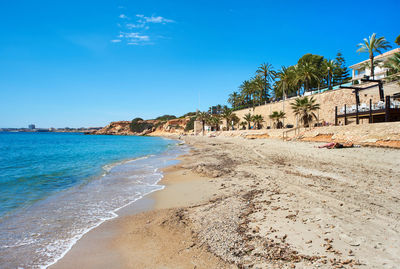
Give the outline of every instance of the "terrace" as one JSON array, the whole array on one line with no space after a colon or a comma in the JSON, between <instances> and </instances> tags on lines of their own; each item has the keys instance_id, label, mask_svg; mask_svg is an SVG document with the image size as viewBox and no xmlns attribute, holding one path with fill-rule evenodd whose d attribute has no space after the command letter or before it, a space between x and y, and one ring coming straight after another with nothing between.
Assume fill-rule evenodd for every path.
<instances>
[{"instance_id":1,"label":"terrace","mask_svg":"<svg viewBox=\"0 0 400 269\"><path fill-rule=\"evenodd\" d=\"M368 123L400 121L400 94L396 94L392 96L388 96L384 97L383 84L381 80L370 80L362 79L363 82L368 82L367 86L362 87L352 87L342 86L342 88L346 88L353 89L353 93L355 94L356 104L350 106L344 105L338 113L338 106L335 107L335 125L339 125L338 124L339 119L344 118L344 125L348 125L348 119L352 118L356 120L356 124L360 124L360 119L368 119ZM375 84L373 83L377 83L379 87L379 92L380 100L374 104L370 98L369 104L364 103L360 103L359 92L366 89L378 86Z\"/></svg>"}]
</instances>

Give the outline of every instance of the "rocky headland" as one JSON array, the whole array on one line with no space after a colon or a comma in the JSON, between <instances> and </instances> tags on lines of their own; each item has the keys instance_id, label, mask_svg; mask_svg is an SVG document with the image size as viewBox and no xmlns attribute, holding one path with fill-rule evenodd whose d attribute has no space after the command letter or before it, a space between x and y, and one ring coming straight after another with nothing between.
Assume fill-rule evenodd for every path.
<instances>
[{"instance_id":1,"label":"rocky headland","mask_svg":"<svg viewBox=\"0 0 400 269\"><path fill-rule=\"evenodd\" d=\"M132 131L131 125L132 121L120 121L112 122L106 126L99 130L96 130L92 132L88 132L87 134L98 135L136 135L140 136L147 135L160 136L165 135L167 136L173 134L183 134L187 125L190 120L190 116L185 118L181 118L171 119L166 121L160 120L138 120L137 123L143 126L142 130L136 132Z\"/></svg>"}]
</instances>

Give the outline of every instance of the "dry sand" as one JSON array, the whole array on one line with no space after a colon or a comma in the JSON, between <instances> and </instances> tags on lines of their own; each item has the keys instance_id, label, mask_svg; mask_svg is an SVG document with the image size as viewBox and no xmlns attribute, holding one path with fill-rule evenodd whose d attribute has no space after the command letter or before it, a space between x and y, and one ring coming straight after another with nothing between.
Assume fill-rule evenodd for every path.
<instances>
[{"instance_id":1,"label":"dry sand","mask_svg":"<svg viewBox=\"0 0 400 269\"><path fill-rule=\"evenodd\" d=\"M375 148L325 149L315 148L316 143L306 142L287 142L271 139L246 139L239 137L185 137L186 142L193 147L192 152L183 158L181 163L166 170L166 177L161 182L167 186L164 190L154 193L132 207L118 212L121 216L98 227L82 238L65 257L52 268L317 268L397 268L400 263L400 151L396 149Z\"/></svg>"}]
</instances>

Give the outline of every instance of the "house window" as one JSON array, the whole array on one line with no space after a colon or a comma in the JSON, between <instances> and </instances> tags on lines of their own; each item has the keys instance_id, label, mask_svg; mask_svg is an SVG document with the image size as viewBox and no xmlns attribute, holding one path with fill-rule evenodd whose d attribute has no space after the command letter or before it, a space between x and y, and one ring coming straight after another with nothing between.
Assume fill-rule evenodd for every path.
<instances>
[{"instance_id":1,"label":"house window","mask_svg":"<svg viewBox=\"0 0 400 269\"><path fill-rule=\"evenodd\" d=\"M365 69L358 69L357 71L356 69L356 74L357 76L361 76L365 75Z\"/></svg>"}]
</instances>

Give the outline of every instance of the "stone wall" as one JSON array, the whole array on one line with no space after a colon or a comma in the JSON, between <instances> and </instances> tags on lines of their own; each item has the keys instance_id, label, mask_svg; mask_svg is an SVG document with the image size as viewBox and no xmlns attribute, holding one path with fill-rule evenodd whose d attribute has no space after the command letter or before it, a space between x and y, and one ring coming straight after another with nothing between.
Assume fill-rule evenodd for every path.
<instances>
[{"instance_id":1,"label":"stone wall","mask_svg":"<svg viewBox=\"0 0 400 269\"><path fill-rule=\"evenodd\" d=\"M355 95L352 89L338 89L340 90L329 91L312 95L316 99L316 103L320 104L320 109L315 113L319 119L320 122L324 121L333 125L335 121L335 106L338 106L338 113L344 105L350 106L355 105ZM290 105L297 97L293 97L286 100L255 107L256 109L250 108L239 110L234 112L242 121L245 114L249 113L253 114L261 114L264 118L264 128L268 126L273 126L273 121L268 117L274 111L283 111L287 114L283 124L291 124L296 126L296 117L291 109ZM378 85L365 90L361 91L359 95L360 97L360 102L369 105L369 101L371 98L373 103L379 102L379 94ZM393 82L384 85L384 92L385 96L400 92L400 87L397 82ZM354 123L354 120L349 119L348 123L350 124ZM367 121L361 122L361 124L369 122Z\"/></svg>"}]
</instances>

